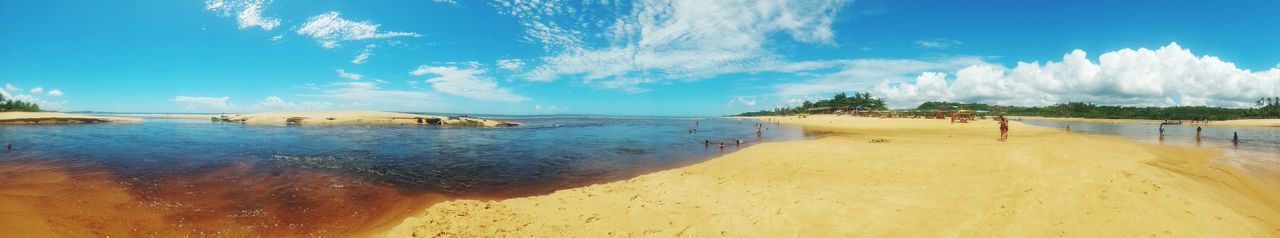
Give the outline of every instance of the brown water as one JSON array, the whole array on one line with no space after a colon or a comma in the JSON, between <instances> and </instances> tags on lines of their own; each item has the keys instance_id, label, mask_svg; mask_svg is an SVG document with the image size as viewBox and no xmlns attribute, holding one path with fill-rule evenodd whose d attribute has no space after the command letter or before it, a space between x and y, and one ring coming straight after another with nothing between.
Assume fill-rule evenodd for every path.
<instances>
[{"instance_id":1,"label":"brown water","mask_svg":"<svg viewBox=\"0 0 1280 238\"><path fill-rule=\"evenodd\" d=\"M475 128L386 126L258 127L185 120L149 120L145 123L68 125L0 126L0 144L14 143L15 150L0 151L0 236L13 235L24 237L342 237L374 234L424 210L432 204L450 199L497 199L550 193L556 190L630 178L645 173L686 165L741 148L731 141L725 149L703 145L703 141L723 142L738 138L750 139L744 146L763 141L803 138L802 131L796 127L770 125L770 131L756 138L751 120L701 119L699 133L689 133L693 119L665 118L536 118L521 120L526 126L515 128Z\"/></svg>"},{"instance_id":2,"label":"brown water","mask_svg":"<svg viewBox=\"0 0 1280 238\"><path fill-rule=\"evenodd\" d=\"M67 166L62 163L27 161L0 161L0 217L0 232L33 237L155 237L200 236L238 237L255 236L275 237L286 236L345 236L377 231L381 227L398 223L400 219L446 198L442 195L418 191L407 191L380 182L320 172L282 169L248 163L236 163L207 168L196 171L179 171L153 175L164 179L121 179L105 168L86 166Z\"/></svg>"}]
</instances>

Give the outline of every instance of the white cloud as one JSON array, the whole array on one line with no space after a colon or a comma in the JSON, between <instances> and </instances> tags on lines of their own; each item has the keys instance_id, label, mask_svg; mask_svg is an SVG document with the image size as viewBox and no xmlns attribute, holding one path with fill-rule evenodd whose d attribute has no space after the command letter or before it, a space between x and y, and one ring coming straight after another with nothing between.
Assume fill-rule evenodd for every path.
<instances>
[{"instance_id":1,"label":"white cloud","mask_svg":"<svg viewBox=\"0 0 1280 238\"><path fill-rule=\"evenodd\" d=\"M474 99L490 101L497 101L518 103L528 100L528 98L514 93L510 89L498 87L497 83L491 78L484 76L485 71L474 67L478 64L473 62L463 69L456 66L428 66L424 65L420 66L409 74L417 76L430 74L435 76L425 81L431 84L436 91L453 95Z\"/></svg>"},{"instance_id":2,"label":"white cloud","mask_svg":"<svg viewBox=\"0 0 1280 238\"><path fill-rule=\"evenodd\" d=\"M279 41L283 40L284 36L285 35L276 35L271 38L271 41L275 42L279 42Z\"/></svg>"},{"instance_id":3,"label":"white cloud","mask_svg":"<svg viewBox=\"0 0 1280 238\"><path fill-rule=\"evenodd\" d=\"M56 90L50 90L47 94L47 95L57 97L63 96L63 92L55 89Z\"/></svg>"},{"instance_id":4,"label":"white cloud","mask_svg":"<svg viewBox=\"0 0 1280 238\"><path fill-rule=\"evenodd\" d=\"M438 3L442 3L452 5L456 5L460 4L456 1L458 0L431 0L434 2Z\"/></svg>"},{"instance_id":5,"label":"white cloud","mask_svg":"<svg viewBox=\"0 0 1280 238\"><path fill-rule=\"evenodd\" d=\"M28 91L32 94L40 94L44 92L44 88L42 87L36 87L31 89Z\"/></svg>"},{"instance_id":6,"label":"white cloud","mask_svg":"<svg viewBox=\"0 0 1280 238\"><path fill-rule=\"evenodd\" d=\"M808 80L796 82L783 83L774 86L779 96L788 97L864 90L883 82L895 83L908 81L922 72L931 71L953 71L970 66L987 64L982 58L974 57L952 57L932 59L866 59L814 62L804 62L787 65L776 70L808 71L816 69L837 68L837 71L820 75Z\"/></svg>"},{"instance_id":7,"label":"white cloud","mask_svg":"<svg viewBox=\"0 0 1280 238\"><path fill-rule=\"evenodd\" d=\"M346 71L343 69L337 69L336 72L338 76L352 80L361 80L363 77L363 75L355 73L351 73Z\"/></svg>"},{"instance_id":8,"label":"white cloud","mask_svg":"<svg viewBox=\"0 0 1280 238\"><path fill-rule=\"evenodd\" d=\"M269 1L259 0L208 0L204 2L206 10L215 11L220 16L226 17L235 16L240 29L255 27L259 27L265 30L271 30L281 24L280 18L262 17L262 8L269 3Z\"/></svg>"},{"instance_id":9,"label":"white cloud","mask_svg":"<svg viewBox=\"0 0 1280 238\"><path fill-rule=\"evenodd\" d=\"M728 73L757 71L760 65L774 64L784 60L766 45L776 35L788 36L793 41L815 44L834 44L834 34L830 27L840 8L851 1L811 0L774 0L747 2L724 0L640 0L629 4L630 9L618 6L579 6L591 4L612 5L608 1L597 3L589 1L574 5L574 1L562 0L501 2L496 4L503 14L515 16L524 27L526 40L540 43L553 54L542 59L542 63L527 74L530 80L547 81L570 77L580 78L584 82L595 86L643 92L639 85L667 80L695 80ZM592 40L601 40L605 44L586 44Z\"/></svg>"},{"instance_id":10,"label":"white cloud","mask_svg":"<svg viewBox=\"0 0 1280 238\"><path fill-rule=\"evenodd\" d=\"M961 45L963 43L962 41L947 39L943 39L939 39L923 40L918 40L913 42L918 46L923 48L936 49L945 49L950 48Z\"/></svg>"},{"instance_id":11,"label":"white cloud","mask_svg":"<svg viewBox=\"0 0 1280 238\"><path fill-rule=\"evenodd\" d=\"M334 106L332 103L326 102L307 102L295 103L286 101L277 96L269 96L263 100L252 105L252 110L259 111L321 111L326 110Z\"/></svg>"},{"instance_id":12,"label":"white cloud","mask_svg":"<svg viewBox=\"0 0 1280 238\"><path fill-rule=\"evenodd\" d=\"M535 114L552 114L556 113L560 111L556 106L549 106L545 107L541 105L535 105L534 110Z\"/></svg>"},{"instance_id":13,"label":"white cloud","mask_svg":"<svg viewBox=\"0 0 1280 238\"><path fill-rule=\"evenodd\" d=\"M521 68L525 64L523 60L519 59L500 59L496 61L497 67L508 70L517 70Z\"/></svg>"},{"instance_id":14,"label":"white cloud","mask_svg":"<svg viewBox=\"0 0 1280 238\"><path fill-rule=\"evenodd\" d=\"M228 102L229 97L204 97L182 96L176 96L169 101L182 103L186 104L186 110L199 109L211 109L224 110L232 108L234 106Z\"/></svg>"},{"instance_id":15,"label":"white cloud","mask_svg":"<svg viewBox=\"0 0 1280 238\"><path fill-rule=\"evenodd\" d=\"M728 101L727 106L734 106L735 104L742 105L748 107L755 107L757 104L758 100L754 96L750 97L739 96L734 98L733 98Z\"/></svg>"},{"instance_id":16,"label":"white cloud","mask_svg":"<svg viewBox=\"0 0 1280 238\"><path fill-rule=\"evenodd\" d=\"M8 83L7 84L6 82L5 87L8 91L21 91L21 88L18 88L18 87Z\"/></svg>"},{"instance_id":17,"label":"white cloud","mask_svg":"<svg viewBox=\"0 0 1280 238\"><path fill-rule=\"evenodd\" d=\"M372 54L371 50L377 46L373 44L368 44L370 45L366 45L366 47L362 49L360 53L355 56L351 62L351 63L356 64L361 64L365 63Z\"/></svg>"},{"instance_id":18,"label":"white cloud","mask_svg":"<svg viewBox=\"0 0 1280 238\"><path fill-rule=\"evenodd\" d=\"M379 39L405 36L416 37L420 36L419 34L410 32L379 32L377 28L381 25L366 21L352 21L340 17L340 12L332 11L323 14L311 17L302 25L296 30L297 34L302 35L309 36L316 39L325 48L334 48L340 46L339 41L354 41L370 39Z\"/></svg>"},{"instance_id":19,"label":"white cloud","mask_svg":"<svg viewBox=\"0 0 1280 238\"><path fill-rule=\"evenodd\" d=\"M341 82L323 86L312 87L314 89L320 91L320 95L311 95L334 99L346 102L372 104L395 104L395 106L413 106L416 102L435 101L435 96L426 92L414 91L388 90L381 89L375 82Z\"/></svg>"},{"instance_id":20,"label":"white cloud","mask_svg":"<svg viewBox=\"0 0 1280 238\"><path fill-rule=\"evenodd\" d=\"M1083 50L1076 50L1064 55L1060 62L1020 62L1011 69L996 65L976 65L957 70L953 79L941 73L923 73L913 82L883 82L872 89L873 94L887 98L892 106L911 107L926 100L940 100L991 103L1009 105L1046 105L1075 101L1080 101L1104 104L1150 106L1201 105L1239 107L1250 107L1256 98L1280 95L1280 68L1257 72L1239 68L1233 64L1212 56L1198 56L1174 43L1157 49L1124 49L1101 54L1095 64Z\"/></svg>"}]
</instances>

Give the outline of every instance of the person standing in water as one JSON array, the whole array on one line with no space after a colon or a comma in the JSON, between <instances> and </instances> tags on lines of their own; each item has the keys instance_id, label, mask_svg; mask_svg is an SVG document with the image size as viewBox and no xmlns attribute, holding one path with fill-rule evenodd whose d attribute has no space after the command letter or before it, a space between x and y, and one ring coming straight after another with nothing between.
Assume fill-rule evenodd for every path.
<instances>
[{"instance_id":1,"label":"person standing in water","mask_svg":"<svg viewBox=\"0 0 1280 238\"><path fill-rule=\"evenodd\" d=\"M1233 145L1238 146L1238 145L1240 141L1238 137L1238 132L1233 132L1233 137L1232 139Z\"/></svg>"}]
</instances>

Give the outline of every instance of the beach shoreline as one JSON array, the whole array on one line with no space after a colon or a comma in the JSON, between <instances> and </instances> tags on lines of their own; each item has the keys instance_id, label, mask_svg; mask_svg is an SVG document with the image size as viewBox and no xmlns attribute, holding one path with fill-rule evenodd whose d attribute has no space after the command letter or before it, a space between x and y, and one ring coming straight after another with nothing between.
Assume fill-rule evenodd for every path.
<instances>
[{"instance_id":1,"label":"beach shoreline","mask_svg":"<svg viewBox=\"0 0 1280 238\"><path fill-rule=\"evenodd\" d=\"M75 124L98 123L138 122L144 121L138 118L101 116L90 115L52 112L0 112L0 124L7 125L36 124Z\"/></svg>"},{"instance_id":2,"label":"beach shoreline","mask_svg":"<svg viewBox=\"0 0 1280 238\"><path fill-rule=\"evenodd\" d=\"M1280 191L1230 166L1212 162L1220 150L1146 144L1116 137L1073 133L1014 122L1009 142L996 142L996 124L991 121L951 124L944 120L912 119L886 119L816 115L807 118L767 117L758 119L835 132L815 140L762 143L694 165L639 176L632 179L558 191L552 194L494 201L458 200L435 204L379 236L393 237L420 236L768 236L1136 236L1280 236Z\"/></svg>"}]
</instances>

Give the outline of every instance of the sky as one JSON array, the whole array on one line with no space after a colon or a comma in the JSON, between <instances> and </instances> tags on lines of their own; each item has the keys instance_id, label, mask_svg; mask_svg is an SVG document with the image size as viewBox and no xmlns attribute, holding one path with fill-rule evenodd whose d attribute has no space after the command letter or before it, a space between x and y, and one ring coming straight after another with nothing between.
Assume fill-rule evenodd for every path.
<instances>
[{"instance_id":1,"label":"sky","mask_svg":"<svg viewBox=\"0 0 1280 238\"><path fill-rule=\"evenodd\" d=\"M496 1L432 0L374 1L295 0L89 1L0 1L0 94L37 103L47 110L76 111L211 113L221 112L374 110L490 114L721 115L793 105L843 92L869 92L896 108L911 108L925 101L949 101L1038 106L1077 101L1114 105L1157 106L1195 105L1249 107L1259 97L1280 96L1280 17L1280 1L1082 1L758 0L518 0Z\"/></svg>"}]
</instances>

